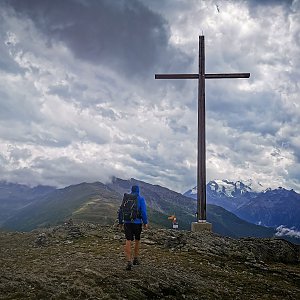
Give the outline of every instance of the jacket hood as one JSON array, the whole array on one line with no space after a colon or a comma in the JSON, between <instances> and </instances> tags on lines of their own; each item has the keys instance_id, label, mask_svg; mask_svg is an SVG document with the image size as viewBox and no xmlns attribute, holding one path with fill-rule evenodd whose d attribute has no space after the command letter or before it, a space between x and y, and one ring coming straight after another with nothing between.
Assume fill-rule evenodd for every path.
<instances>
[{"instance_id":1,"label":"jacket hood","mask_svg":"<svg viewBox=\"0 0 300 300\"><path fill-rule=\"evenodd\" d=\"M131 193L133 193L139 195L139 186L135 185L131 187Z\"/></svg>"}]
</instances>

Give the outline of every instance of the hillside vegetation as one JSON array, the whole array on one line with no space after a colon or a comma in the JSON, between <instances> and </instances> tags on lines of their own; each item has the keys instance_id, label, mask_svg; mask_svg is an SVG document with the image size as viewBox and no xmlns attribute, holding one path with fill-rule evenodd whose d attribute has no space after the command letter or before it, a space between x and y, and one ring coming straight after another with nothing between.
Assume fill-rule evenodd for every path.
<instances>
[{"instance_id":1,"label":"hillside vegetation","mask_svg":"<svg viewBox=\"0 0 300 300\"><path fill-rule=\"evenodd\" d=\"M104 184L99 182L91 183L84 183L67 187L62 189L56 189L37 199L16 212L2 224L2 227L10 230L29 231L41 227L57 225L62 223L71 218L77 221L85 221L103 225L113 225L116 219L118 209L122 200L123 193L130 191L131 186L136 184L140 186L141 192L146 199L150 224L155 227L160 228L171 228L171 223L168 219L168 216L175 214L179 223L179 229L190 230L192 222L196 220L195 214L196 210L196 201L163 187L157 185L153 185L133 179L129 180L122 180L114 177L112 183ZM248 236L265 237L271 237L275 234L275 229L255 225L242 220L237 217L233 214L218 206L214 205L207 205L207 220L213 224L213 232L232 237L244 237Z\"/></svg>"}]
</instances>

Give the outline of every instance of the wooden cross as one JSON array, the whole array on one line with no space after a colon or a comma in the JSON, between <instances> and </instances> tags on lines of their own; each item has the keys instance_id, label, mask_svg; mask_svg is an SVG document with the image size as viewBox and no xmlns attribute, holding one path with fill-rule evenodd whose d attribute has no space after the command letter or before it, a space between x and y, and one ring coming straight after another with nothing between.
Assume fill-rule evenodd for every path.
<instances>
[{"instance_id":1,"label":"wooden cross","mask_svg":"<svg viewBox=\"0 0 300 300\"><path fill-rule=\"evenodd\" d=\"M199 36L199 70L198 74L155 74L155 79L198 79L198 143L197 166L197 218L198 222L206 222L206 157L205 134L205 79L237 78L249 78L251 73L234 73L212 74L205 74L205 58L204 35Z\"/></svg>"}]
</instances>

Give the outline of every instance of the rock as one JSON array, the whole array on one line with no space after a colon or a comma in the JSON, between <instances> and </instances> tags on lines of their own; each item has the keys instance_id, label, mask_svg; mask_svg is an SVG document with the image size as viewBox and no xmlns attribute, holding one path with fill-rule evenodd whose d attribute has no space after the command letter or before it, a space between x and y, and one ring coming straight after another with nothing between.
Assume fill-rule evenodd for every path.
<instances>
[{"instance_id":1,"label":"rock","mask_svg":"<svg viewBox=\"0 0 300 300\"><path fill-rule=\"evenodd\" d=\"M45 233L40 233L36 239L35 241L35 245L39 247L43 247L47 245L47 237Z\"/></svg>"},{"instance_id":2,"label":"rock","mask_svg":"<svg viewBox=\"0 0 300 300\"><path fill-rule=\"evenodd\" d=\"M77 239L83 236L83 234L78 226L75 226L73 225L68 227L68 235L67 233L68 238L75 239Z\"/></svg>"}]
</instances>

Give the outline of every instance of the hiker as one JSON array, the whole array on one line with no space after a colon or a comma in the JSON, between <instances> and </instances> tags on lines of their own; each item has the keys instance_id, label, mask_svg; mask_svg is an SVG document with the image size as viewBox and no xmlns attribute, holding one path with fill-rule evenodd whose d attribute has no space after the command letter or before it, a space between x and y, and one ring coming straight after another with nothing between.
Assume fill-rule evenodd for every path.
<instances>
[{"instance_id":1,"label":"hiker","mask_svg":"<svg viewBox=\"0 0 300 300\"><path fill-rule=\"evenodd\" d=\"M145 230L148 228L148 222L147 217L146 204L144 198L140 196L139 191L139 186L135 185L131 189L131 194L124 194L123 200L118 213L119 225L122 229L124 227L126 242L124 249L127 262L126 270L131 270L133 265L139 265L140 263L139 259L140 237L142 230L142 224ZM132 262L131 255L131 244L134 240L134 256Z\"/></svg>"}]
</instances>

